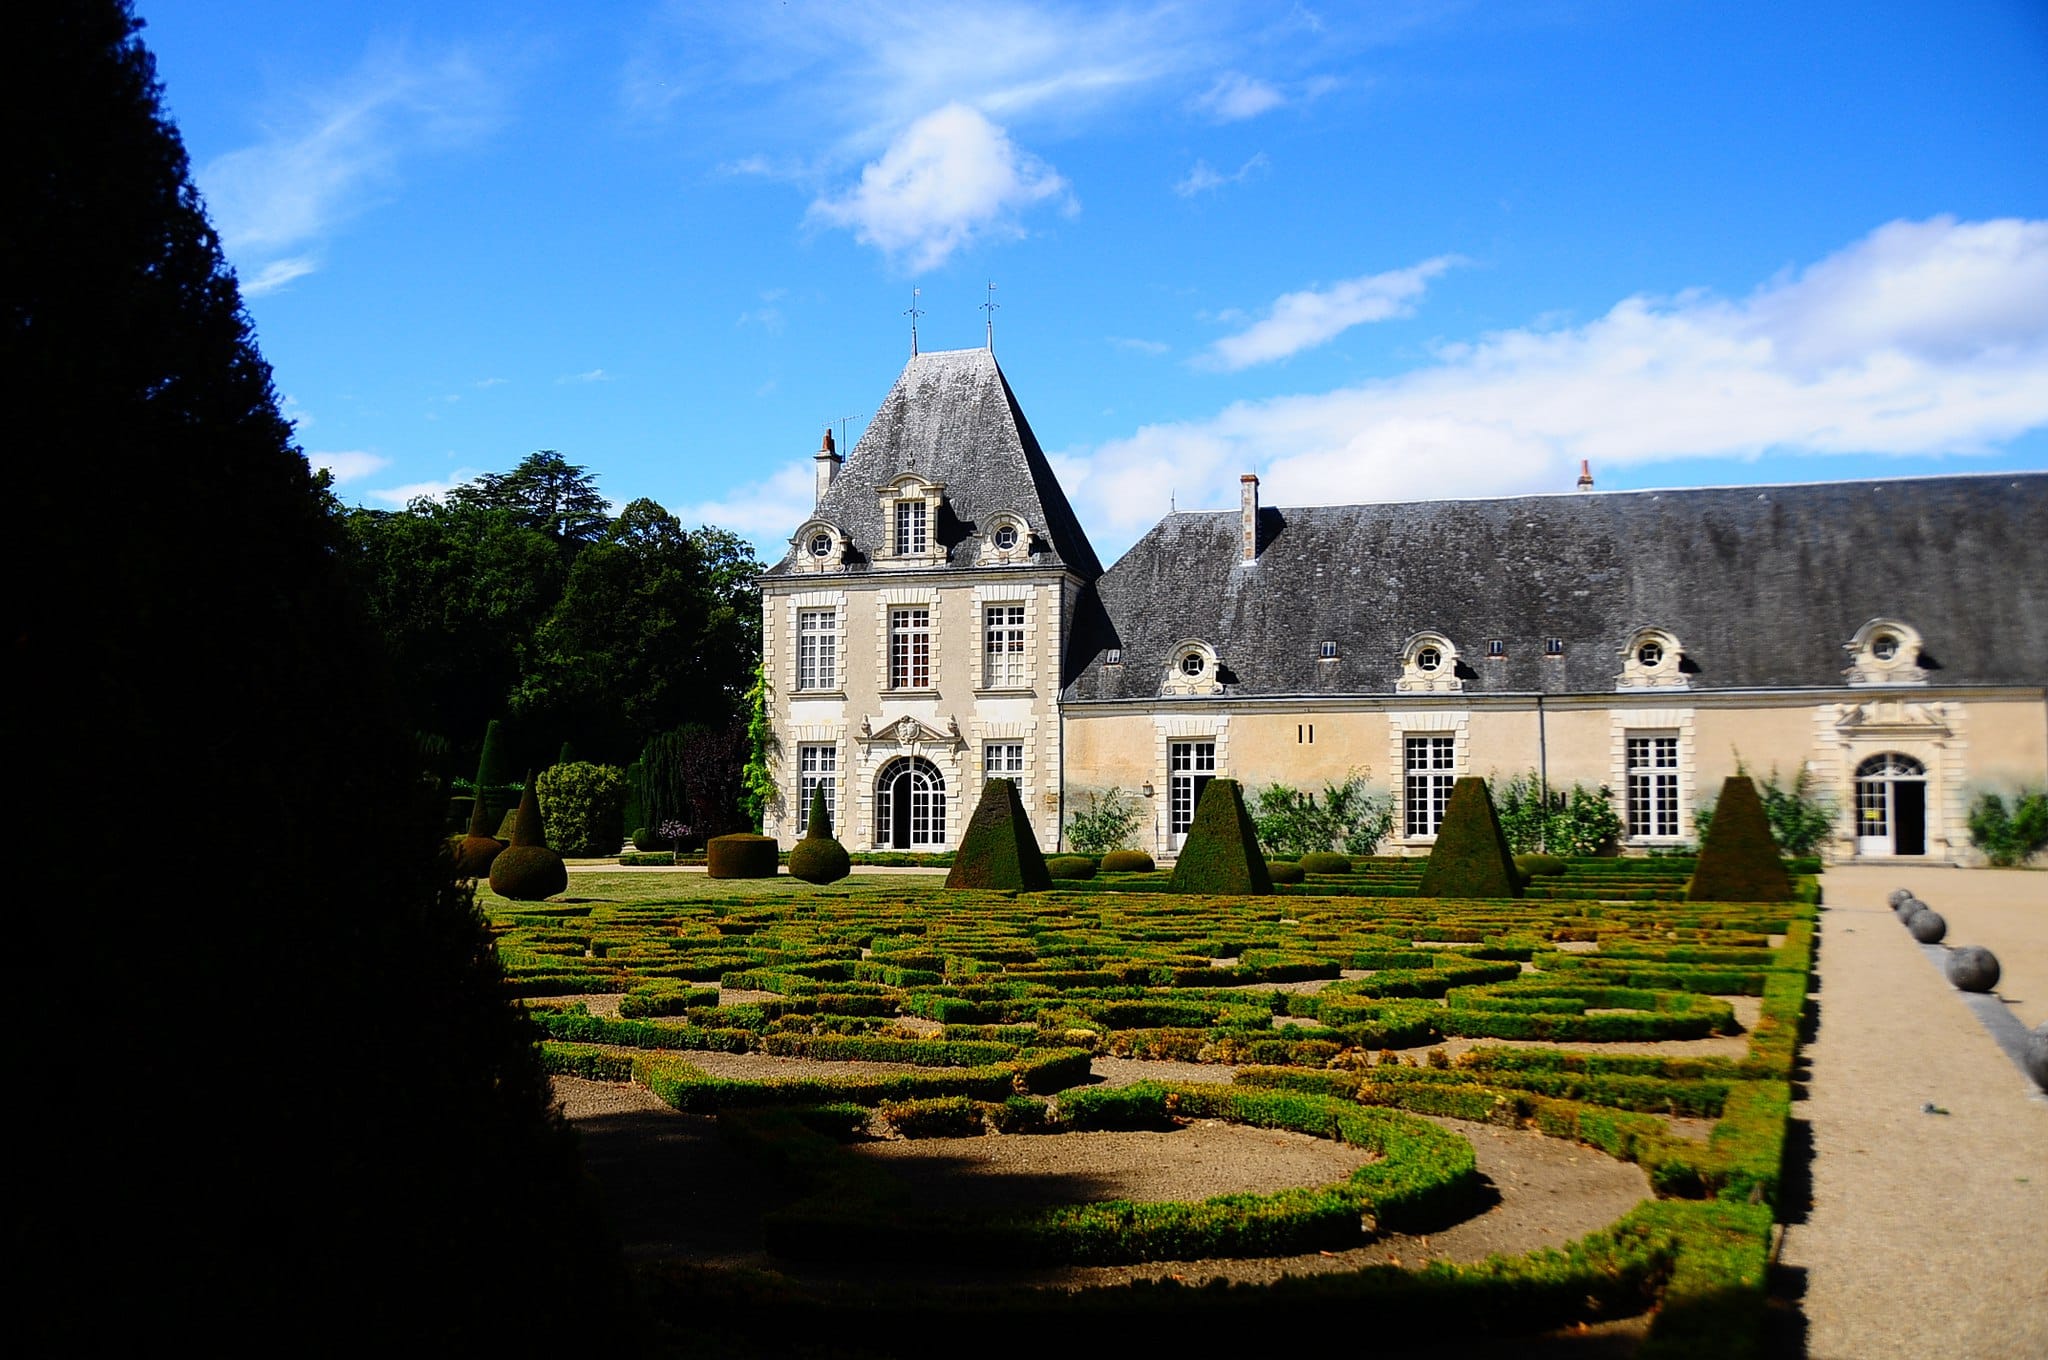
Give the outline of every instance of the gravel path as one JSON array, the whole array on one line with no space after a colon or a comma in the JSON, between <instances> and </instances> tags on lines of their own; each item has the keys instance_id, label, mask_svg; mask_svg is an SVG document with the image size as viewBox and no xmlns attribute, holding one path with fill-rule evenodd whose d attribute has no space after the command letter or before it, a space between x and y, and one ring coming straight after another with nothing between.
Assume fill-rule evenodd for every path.
<instances>
[{"instance_id":1,"label":"gravel path","mask_svg":"<svg viewBox=\"0 0 2048 1360\"><path fill-rule=\"evenodd\" d=\"M1877 1360L1893 1356L1951 1356L1977 1360L2043 1360L2048 1348L2048 1101L2007 1058L1890 912L1885 898L1894 887L1908 887L1948 919L1950 944L1984 944L1998 954L2004 971L1998 993L2034 1024L2048 1011L2048 873L1844 866L1825 874L1827 905L1821 914L1817 1034L1808 1049L1808 1098L1795 1106L1794 1119L1811 1122L1811 1211L1786 1229L1779 1260L1795 1285L1804 1284L1805 1353L1814 1360Z\"/></svg>"}]
</instances>

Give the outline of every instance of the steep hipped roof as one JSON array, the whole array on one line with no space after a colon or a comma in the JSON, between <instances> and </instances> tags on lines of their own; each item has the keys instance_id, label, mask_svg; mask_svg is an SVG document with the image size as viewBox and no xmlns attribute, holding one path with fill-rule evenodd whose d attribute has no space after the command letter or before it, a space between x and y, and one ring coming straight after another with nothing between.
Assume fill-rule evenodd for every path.
<instances>
[{"instance_id":1,"label":"steep hipped roof","mask_svg":"<svg viewBox=\"0 0 2048 1360\"><path fill-rule=\"evenodd\" d=\"M1064 566L1089 581L1101 573L1100 565L991 351L979 349L918 354L909 362L813 515L836 526L849 542L848 566L857 570L867 566L886 532L878 490L906 471L945 485L946 506L937 526L938 541L947 547L949 566L973 566L979 534L989 517L1008 511L1022 516L1035 535L1032 566ZM789 555L768 574L788 573Z\"/></svg>"},{"instance_id":2,"label":"steep hipped roof","mask_svg":"<svg viewBox=\"0 0 2048 1360\"><path fill-rule=\"evenodd\" d=\"M1183 513L1164 518L1099 580L1100 609L1075 642L1070 699L1155 696L1177 643L1198 639L1214 647L1229 694L1394 694L1405 641L1424 630L1444 634L1458 649L1465 692L1611 693L1623 666L1621 653L1639 628L1664 628L1680 641L1692 689L1839 686L1850 659L1842 648L1865 622L1883 616L1919 630L1930 684L2040 685L2048 675L2048 474L2026 473L1764 487L1564 495L1261 511L1257 561L1241 563L1239 513ZM1338 643L1337 660L1317 659L1323 641ZM1104 666L1106 648L1121 647L1122 665ZM1502 660L1485 656L1491 639L1505 642ZM1562 640L1562 656L1545 656L1550 638Z\"/></svg>"}]
</instances>

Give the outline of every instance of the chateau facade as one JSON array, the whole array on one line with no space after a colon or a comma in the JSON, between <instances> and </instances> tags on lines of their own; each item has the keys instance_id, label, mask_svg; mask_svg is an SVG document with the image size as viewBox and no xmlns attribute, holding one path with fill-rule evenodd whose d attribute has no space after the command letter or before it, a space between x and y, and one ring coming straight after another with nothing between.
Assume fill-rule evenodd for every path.
<instances>
[{"instance_id":1,"label":"chateau facade","mask_svg":"<svg viewBox=\"0 0 2048 1360\"><path fill-rule=\"evenodd\" d=\"M1837 809L1831 859L1972 862L1965 817L1976 794L2042 788L2048 774L2048 473L1288 509L1264 507L1248 474L1237 511L1170 514L1104 571L990 351L972 350L914 355L849 458L818 451L816 507L763 581L763 650L777 787L763 829L787 844L801 836L812 789L824 788L837 834L851 849L952 849L987 776L1017 779L1043 847L1055 849L1066 816L1112 788L1140 800L1143 847L1171 859L1208 778L1313 789L1357 775L1396 803L1385 853L1426 853L1454 779L1536 773L1551 788L1606 787L1625 826L1624 852L1691 843L1693 809L1738 766L1789 780L1800 768Z\"/></svg>"}]
</instances>

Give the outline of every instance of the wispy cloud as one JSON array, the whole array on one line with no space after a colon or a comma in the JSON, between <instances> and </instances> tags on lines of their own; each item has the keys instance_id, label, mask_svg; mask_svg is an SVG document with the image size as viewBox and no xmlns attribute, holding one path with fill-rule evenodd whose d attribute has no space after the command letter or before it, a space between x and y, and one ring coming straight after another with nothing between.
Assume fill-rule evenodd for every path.
<instances>
[{"instance_id":1,"label":"wispy cloud","mask_svg":"<svg viewBox=\"0 0 2048 1360\"><path fill-rule=\"evenodd\" d=\"M391 458L369 452L368 451L317 451L307 453L306 457L311 467L328 471L337 485L345 484L379 472L391 464Z\"/></svg>"},{"instance_id":2,"label":"wispy cloud","mask_svg":"<svg viewBox=\"0 0 2048 1360\"><path fill-rule=\"evenodd\" d=\"M243 293L260 297L318 269L322 244L346 219L386 199L402 181L401 164L413 155L464 144L494 127L499 115L499 90L466 52L454 51L422 58L399 45L372 49L350 74L323 88L297 88L291 98L266 112L266 133L258 143L214 158L197 175L228 256L247 277Z\"/></svg>"},{"instance_id":3,"label":"wispy cloud","mask_svg":"<svg viewBox=\"0 0 2048 1360\"><path fill-rule=\"evenodd\" d=\"M1581 457L1600 467L1682 458L1750 459L1762 453L1971 453L2048 426L2048 221L1891 222L1804 270L1779 276L1736 302L1701 292L1623 299L1597 319L1575 326L1510 330L1439 348L1432 363L1401 376L1328 391L1233 404L1208 419L1148 426L1076 460L1075 498L1106 536L1146 524L1163 509L1161 488L1177 487L1182 504L1234 505L1236 476L1256 465L1276 503L1319 504L1564 488Z\"/></svg>"},{"instance_id":4,"label":"wispy cloud","mask_svg":"<svg viewBox=\"0 0 2048 1360\"><path fill-rule=\"evenodd\" d=\"M1139 338L1111 336L1107 338L1110 344L1125 351L1154 356L1165 354L1171 347L1164 342Z\"/></svg>"},{"instance_id":5,"label":"wispy cloud","mask_svg":"<svg viewBox=\"0 0 2048 1360\"><path fill-rule=\"evenodd\" d=\"M809 212L813 221L852 229L857 240L877 247L913 271L934 268L970 240L1023 236L1022 212L1047 202L1073 212L1074 202L1066 182L1049 166L1015 146L1006 133L975 108L952 103L914 122L877 160L864 167L858 185L842 194L815 199Z\"/></svg>"},{"instance_id":6,"label":"wispy cloud","mask_svg":"<svg viewBox=\"0 0 2048 1360\"><path fill-rule=\"evenodd\" d=\"M473 480L483 474L481 469L464 468L453 471L447 479L419 481L392 487L370 490L365 493L368 499L395 507L403 507L418 499L439 500L455 487Z\"/></svg>"},{"instance_id":7,"label":"wispy cloud","mask_svg":"<svg viewBox=\"0 0 2048 1360\"><path fill-rule=\"evenodd\" d=\"M1268 157L1261 151L1255 154L1241 165L1237 171L1226 175L1215 170L1204 160L1198 160L1185 177L1174 184L1174 192L1183 197L1191 197L1232 184L1241 183L1264 172L1270 165Z\"/></svg>"},{"instance_id":8,"label":"wispy cloud","mask_svg":"<svg viewBox=\"0 0 2048 1360\"><path fill-rule=\"evenodd\" d=\"M673 512L687 524L717 524L751 539L764 562L774 563L786 553L790 533L810 515L815 504L815 474L813 468L791 464L780 467L768 477L734 489L727 497L676 507Z\"/></svg>"},{"instance_id":9,"label":"wispy cloud","mask_svg":"<svg viewBox=\"0 0 2048 1360\"><path fill-rule=\"evenodd\" d=\"M476 389L488 389L507 384L508 380L501 377L491 377L476 381L473 385Z\"/></svg>"},{"instance_id":10,"label":"wispy cloud","mask_svg":"<svg viewBox=\"0 0 2048 1360\"><path fill-rule=\"evenodd\" d=\"M1462 262L1459 257L1445 254L1408 268L1345 280L1322 290L1313 289L1284 294L1274 302L1267 315L1240 333L1216 341L1200 361L1202 367L1231 371L1278 360L1324 343L1356 325L1409 315L1431 278Z\"/></svg>"},{"instance_id":11,"label":"wispy cloud","mask_svg":"<svg viewBox=\"0 0 2048 1360\"><path fill-rule=\"evenodd\" d=\"M615 381L614 377L601 368L594 368L585 372L561 375L555 379L557 384L566 384L597 383Z\"/></svg>"},{"instance_id":12,"label":"wispy cloud","mask_svg":"<svg viewBox=\"0 0 2048 1360\"><path fill-rule=\"evenodd\" d=\"M1192 102L1196 108L1216 122L1240 121L1255 117L1285 103L1287 98L1271 84L1234 71L1224 74Z\"/></svg>"}]
</instances>

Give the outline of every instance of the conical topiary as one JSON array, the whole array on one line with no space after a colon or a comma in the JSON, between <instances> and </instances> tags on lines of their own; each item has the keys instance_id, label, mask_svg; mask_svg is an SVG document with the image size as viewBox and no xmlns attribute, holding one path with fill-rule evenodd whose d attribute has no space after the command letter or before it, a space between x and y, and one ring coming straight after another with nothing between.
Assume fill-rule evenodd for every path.
<instances>
[{"instance_id":1,"label":"conical topiary","mask_svg":"<svg viewBox=\"0 0 2048 1360\"><path fill-rule=\"evenodd\" d=\"M507 844L492 834L498 821L487 804L485 789L496 773L499 744L499 721L493 718L488 724L479 759L468 831L456 848L454 871L455 877L473 879L488 876L492 863Z\"/></svg>"},{"instance_id":2,"label":"conical topiary","mask_svg":"<svg viewBox=\"0 0 2048 1360\"><path fill-rule=\"evenodd\" d=\"M1049 889L1053 880L1030 824L1017 783L1011 779L989 778L963 835L947 880L947 888L984 888L1038 891Z\"/></svg>"},{"instance_id":3,"label":"conical topiary","mask_svg":"<svg viewBox=\"0 0 2048 1360\"><path fill-rule=\"evenodd\" d=\"M1466 776L1456 780L1418 889L1419 896L1459 898L1519 898L1520 880L1484 779Z\"/></svg>"},{"instance_id":4,"label":"conical topiary","mask_svg":"<svg viewBox=\"0 0 2048 1360\"><path fill-rule=\"evenodd\" d=\"M789 874L801 880L818 884L838 881L851 873L850 857L844 846L832 836L832 829L825 803L825 789L820 786L814 788L806 835L791 851L788 861Z\"/></svg>"},{"instance_id":5,"label":"conical topiary","mask_svg":"<svg viewBox=\"0 0 2048 1360\"><path fill-rule=\"evenodd\" d=\"M1169 892L1216 894L1270 894L1272 884L1251 817L1244 805L1241 788L1236 779L1213 778L1203 791L1168 885Z\"/></svg>"},{"instance_id":6,"label":"conical topiary","mask_svg":"<svg viewBox=\"0 0 2048 1360\"><path fill-rule=\"evenodd\" d=\"M542 820L533 779L529 771L516 815L511 843L491 864L489 879L492 890L500 896L514 901L539 901L564 891L569 883L563 856L545 844Z\"/></svg>"},{"instance_id":7,"label":"conical topiary","mask_svg":"<svg viewBox=\"0 0 2048 1360\"><path fill-rule=\"evenodd\" d=\"M1792 886L1755 785L1746 774L1727 777L1701 846L1700 855L1687 889L1688 901L1775 902L1792 900Z\"/></svg>"}]
</instances>

